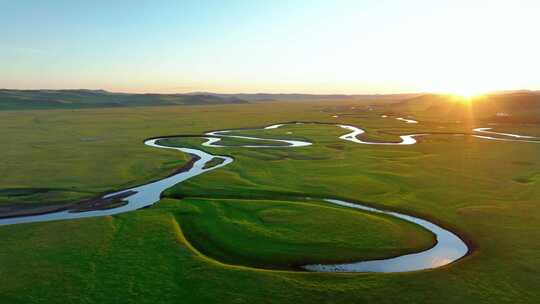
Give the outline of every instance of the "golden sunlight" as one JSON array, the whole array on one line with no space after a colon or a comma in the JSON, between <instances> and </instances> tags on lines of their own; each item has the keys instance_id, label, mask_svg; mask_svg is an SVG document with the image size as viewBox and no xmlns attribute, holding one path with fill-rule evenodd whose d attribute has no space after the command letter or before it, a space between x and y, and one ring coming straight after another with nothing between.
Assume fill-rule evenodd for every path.
<instances>
[{"instance_id":1,"label":"golden sunlight","mask_svg":"<svg viewBox=\"0 0 540 304\"><path fill-rule=\"evenodd\" d=\"M456 97L456 100L463 102L469 102L473 100L481 97L489 93L491 91L485 89L477 88L470 86L460 86L462 87L451 88L444 90L438 90L434 93L441 93L446 95L450 95Z\"/></svg>"},{"instance_id":2,"label":"golden sunlight","mask_svg":"<svg viewBox=\"0 0 540 304\"><path fill-rule=\"evenodd\" d=\"M464 89L460 89L453 91L452 95L455 95L460 97L466 101L470 101L472 99L480 97L486 94L487 92L488 91L478 89L466 88L462 88Z\"/></svg>"}]
</instances>

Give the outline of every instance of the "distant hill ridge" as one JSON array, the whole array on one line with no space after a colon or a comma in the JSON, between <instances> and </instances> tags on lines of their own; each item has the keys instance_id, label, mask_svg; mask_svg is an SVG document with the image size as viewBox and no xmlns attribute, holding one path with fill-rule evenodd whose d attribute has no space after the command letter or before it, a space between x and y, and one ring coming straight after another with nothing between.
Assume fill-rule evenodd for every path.
<instances>
[{"instance_id":1,"label":"distant hill ridge","mask_svg":"<svg viewBox=\"0 0 540 304\"><path fill-rule=\"evenodd\" d=\"M26 90L0 89L0 110L54 109L110 107L149 106L188 105L233 104L239 104L251 102L284 101L293 101L360 100L377 100L396 101L419 96L422 94L378 94L356 95L332 94L325 95L309 94L283 94L261 93L249 94L245 93L233 94L223 94L208 92L197 92L182 94L171 94L143 93L139 94L111 92L103 90L75 89L49 90L50 89Z\"/></svg>"},{"instance_id":2,"label":"distant hill ridge","mask_svg":"<svg viewBox=\"0 0 540 304\"><path fill-rule=\"evenodd\" d=\"M383 100L390 111L405 113L439 113L446 116L454 116L458 118L471 109L475 112L482 114L496 115L498 113L508 113L529 112L522 115L529 116L528 121L540 121L540 91L510 91L493 93L475 99L468 108L465 103L459 101L455 96L424 93L408 94L373 94L355 95L333 94L322 95L310 94L283 94L261 93L249 94L245 93L233 94L225 94L206 92L197 92L182 94L168 94L146 93L140 94L111 92L103 90L75 89L53 90L22 90L0 89L0 110L55 109L67 109L109 107L151 106L186 105L239 104L253 102L286 101L298 102L307 101L365 101L374 104Z\"/></svg>"},{"instance_id":3,"label":"distant hill ridge","mask_svg":"<svg viewBox=\"0 0 540 304\"><path fill-rule=\"evenodd\" d=\"M223 97L207 94L190 95L182 94L150 94L115 93L102 90L70 89L62 90L22 90L0 89L0 110L50 109L56 108L60 109L65 108L125 107L134 106L155 106L178 105L199 105L222 104L236 104L247 103L247 101L234 97Z\"/></svg>"},{"instance_id":4,"label":"distant hill ridge","mask_svg":"<svg viewBox=\"0 0 540 304\"><path fill-rule=\"evenodd\" d=\"M203 94L224 97L234 97L254 102L259 101L303 101L326 100L401 100L416 97L422 95L422 93L389 94L354 94L350 95L344 94L314 94L292 93L243 93L229 94L206 92L192 92L185 95L194 95Z\"/></svg>"},{"instance_id":5,"label":"distant hill ridge","mask_svg":"<svg viewBox=\"0 0 540 304\"><path fill-rule=\"evenodd\" d=\"M470 102L463 102L464 99L449 95L426 94L405 100L400 101L387 106L387 110L390 112L432 116L437 115L443 118L461 120L469 118L486 119L495 122L538 123L540 123L540 91L512 91L510 92L498 92L472 98Z\"/></svg>"}]
</instances>

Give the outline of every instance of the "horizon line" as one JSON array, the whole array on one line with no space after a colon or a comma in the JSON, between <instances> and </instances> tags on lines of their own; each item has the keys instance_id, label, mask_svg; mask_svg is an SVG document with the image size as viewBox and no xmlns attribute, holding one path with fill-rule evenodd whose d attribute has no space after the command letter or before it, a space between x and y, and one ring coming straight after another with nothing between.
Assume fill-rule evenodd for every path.
<instances>
[{"instance_id":1,"label":"horizon line","mask_svg":"<svg viewBox=\"0 0 540 304\"><path fill-rule=\"evenodd\" d=\"M0 90L9 91L101 91L109 93L120 94L151 95L203 95L207 94L218 95L301 95L324 96L349 96L376 95L380 96L403 95L412 95L417 94L421 95L425 94L448 95L457 95L450 92L422 91L416 91L393 93L356 93L352 94L340 93L312 93L296 92L292 93L272 92L226 92L228 93L209 91L197 91L166 93L153 92L149 91L148 92L118 91L99 88L64 88L60 89L34 88L19 88L15 89L9 88L0 88ZM507 93L531 93L540 92L540 89L514 89L510 90L498 90L488 91L478 95L483 95Z\"/></svg>"}]
</instances>

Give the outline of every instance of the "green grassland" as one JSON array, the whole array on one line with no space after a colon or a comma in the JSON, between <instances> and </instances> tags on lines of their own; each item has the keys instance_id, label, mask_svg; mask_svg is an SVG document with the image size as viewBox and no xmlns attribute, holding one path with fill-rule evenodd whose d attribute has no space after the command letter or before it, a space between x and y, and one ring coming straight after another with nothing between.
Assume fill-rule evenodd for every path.
<instances>
[{"instance_id":1,"label":"green grassland","mask_svg":"<svg viewBox=\"0 0 540 304\"><path fill-rule=\"evenodd\" d=\"M497 142L446 133L470 134L470 127L488 127L484 122L459 123L426 113L417 125L379 116L390 110L385 106L369 109L350 101L330 102L97 109L0 112L0 130L5 143L1 152L0 203L53 203L91 196L166 176L190 158L178 152L146 147L141 142L148 137L179 134L200 134L209 130L262 126L287 121L314 121L355 125L366 130L365 140L399 140L398 134L437 133L419 138L417 146L379 146L361 145L336 139L348 131L331 125L295 124L278 129L238 132L269 138L306 139L315 143L309 147L260 149L200 147L201 138L167 139L167 145L196 146L211 153L235 157L233 164L202 175L169 189L157 205L139 211L101 218L0 227L0 277L6 278L0 286L0 303L336 303L534 303L540 301L540 205L540 144ZM461 234L473 247L475 252L454 264L433 270L394 274L315 274L295 271L295 267L305 262L341 261L391 256L428 247L433 243L430 233L401 221L326 204L318 200L329 196L423 216ZM497 124L494 130L533 135L540 133L538 124ZM245 144L235 139L223 139L224 144Z\"/></svg>"},{"instance_id":2,"label":"green grassland","mask_svg":"<svg viewBox=\"0 0 540 304\"><path fill-rule=\"evenodd\" d=\"M166 151L145 146L142 143L145 138L162 135L186 134L198 134L216 127L239 127L285 119L284 113L271 113L264 118L260 118L260 111L268 111L273 105L220 105L201 107L161 107L96 109L80 110L15 111L0 112L0 134L4 140L1 153L0 178L0 204L19 202L30 203L58 202L96 195L103 192L135 185L166 176L187 161L189 157L174 151ZM299 106L291 105L291 110L298 110ZM312 117L310 112L303 117ZM246 116L239 121L239 115Z\"/></svg>"},{"instance_id":3,"label":"green grassland","mask_svg":"<svg viewBox=\"0 0 540 304\"><path fill-rule=\"evenodd\" d=\"M260 268L296 270L298 266L324 262L332 262L355 261L394 256L433 246L433 237L430 232L421 229L415 225L368 213L348 210L343 208L335 208L323 203L284 201L221 199L185 199L179 207L181 226L189 242L202 253L224 263L245 265ZM333 232L328 233L328 227L332 227Z\"/></svg>"}]
</instances>

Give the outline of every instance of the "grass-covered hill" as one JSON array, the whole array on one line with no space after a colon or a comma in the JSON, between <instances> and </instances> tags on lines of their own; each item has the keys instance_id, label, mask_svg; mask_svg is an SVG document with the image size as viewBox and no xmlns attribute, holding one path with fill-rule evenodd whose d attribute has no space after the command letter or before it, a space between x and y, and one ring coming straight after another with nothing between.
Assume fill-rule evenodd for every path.
<instances>
[{"instance_id":1,"label":"grass-covered hill","mask_svg":"<svg viewBox=\"0 0 540 304\"><path fill-rule=\"evenodd\" d=\"M448 95L442 95L428 94L405 100L386 106L390 112L439 117L447 119L464 120L470 119L497 122L520 123L540 123L540 92L532 91L517 92L490 94L469 99Z\"/></svg>"},{"instance_id":2,"label":"grass-covered hill","mask_svg":"<svg viewBox=\"0 0 540 304\"><path fill-rule=\"evenodd\" d=\"M102 90L18 90L0 89L0 110L52 109L92 108L109 107L146 106L177 105L200 105L223 104L231 104L246 103L246 101L235 97L225 97L206 94L189 95L181 94L143 94L115 93Z\"/></svg>"}]
</instances>

